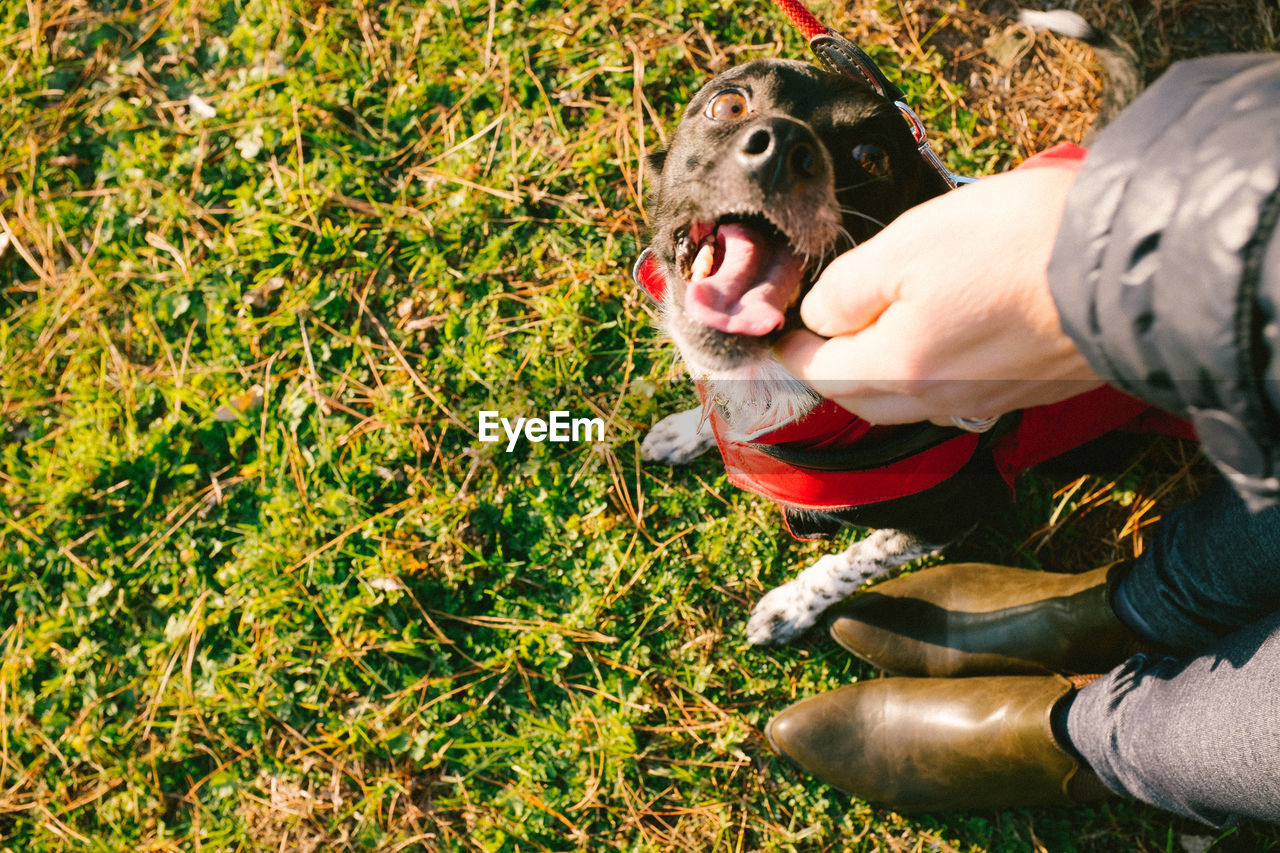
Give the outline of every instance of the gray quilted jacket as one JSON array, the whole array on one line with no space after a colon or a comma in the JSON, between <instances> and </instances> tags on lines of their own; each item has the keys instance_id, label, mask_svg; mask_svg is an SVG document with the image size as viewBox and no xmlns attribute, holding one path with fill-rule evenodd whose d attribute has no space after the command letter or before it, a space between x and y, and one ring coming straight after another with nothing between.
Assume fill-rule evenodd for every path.
<instances>
[{"instance_id":1,"label":"gray quilted jacket","mask_svg":"<svg viewBox=\"0 0 1280 853\"><path fill-rule=\"evenodd\" d=\"M1070 194L1048 274L1065 329L1100 376L1129 393L1192 420L1210 458L1255 509L1280 502L1280 240L1280 55L1258 54L1213 57L1176 64L1099 135Z\"/></svg>"}]
</instances>

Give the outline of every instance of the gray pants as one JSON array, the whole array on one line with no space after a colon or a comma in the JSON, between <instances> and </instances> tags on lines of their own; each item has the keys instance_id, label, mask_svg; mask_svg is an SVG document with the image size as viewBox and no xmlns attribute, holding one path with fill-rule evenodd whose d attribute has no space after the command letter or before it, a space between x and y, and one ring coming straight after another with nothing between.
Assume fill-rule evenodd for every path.
<instances>
[{"instance_id":1,"label":"gray pants","mask_svg":"<svg viewBox=\"0 0 1280 853\"><path fill-rule=\"evenodd\" d=\"M1228 486L1221 484L1165 518L1155 533L1154 541L1117 588L1116 610L1131 627L1152 640L1181 651L1174 655L1138 655L1078 692L1065 717L1071 744L1111 790L1218 827L1249 817L1280 824L1280 507L1251 515Z\"/></svg>"}]
</instances>

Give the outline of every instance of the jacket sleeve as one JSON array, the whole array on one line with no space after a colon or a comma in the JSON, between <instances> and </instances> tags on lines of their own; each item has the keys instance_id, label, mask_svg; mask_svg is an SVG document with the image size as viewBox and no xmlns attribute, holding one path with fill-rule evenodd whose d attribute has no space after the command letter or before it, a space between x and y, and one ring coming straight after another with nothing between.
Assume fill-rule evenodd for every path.
<instances>
[{"instance_id":1,"label":"jacket sleeve","mask_svg":"<svg viewBox=\"0 0 1280 853\"><path fill-rule=\"evenodd\" d=\"M1189 418L1213 461L1254 509L1280 502L1280 330L1277 323L1280 282L1280 55L1254 54L1215 57L1176 64L1099 135L1070 194L1049 269L1050 284L1065 330L1104 380L1156 406Z\"/></svg>"}]
</instances>

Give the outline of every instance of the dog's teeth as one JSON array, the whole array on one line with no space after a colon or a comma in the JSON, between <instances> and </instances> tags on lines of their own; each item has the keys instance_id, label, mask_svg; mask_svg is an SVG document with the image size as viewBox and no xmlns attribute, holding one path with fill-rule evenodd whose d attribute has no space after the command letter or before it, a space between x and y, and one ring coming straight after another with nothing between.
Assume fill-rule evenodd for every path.
<instances>
[{"instance_id":1,"label":"dog's teeth","mask_svg":"<svg viewBox=\"0 0 1280 853\"><path fill-rule=\"evenodd\" d=\"M714 268L715 258L715 251L713 243L704 243L694 260L691 269L691 279L699 280L710 276Z\"/></svg>"}]
</instances>

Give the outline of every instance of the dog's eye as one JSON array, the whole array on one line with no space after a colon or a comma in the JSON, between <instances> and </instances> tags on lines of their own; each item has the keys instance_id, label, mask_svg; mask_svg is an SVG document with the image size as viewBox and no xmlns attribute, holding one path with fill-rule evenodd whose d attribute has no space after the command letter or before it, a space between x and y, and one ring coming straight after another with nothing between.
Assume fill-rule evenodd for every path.
<instances>
[{"instance_id":1,"label":"dog's eye","mask_svg":"<svg viewBox=\"0 0 1280 853\"><path fill-rule=\"evenodd\" d=\"M875 177L888 177L891 171L891 165L888 153L875 144L864 143L854 147L852 153L854 160L869 174Z\"/></svg>"},{"instance_id":2,"label":"dog's eye","mask_svg":"<svg viewBox=\"0 0 1280 853\"><path fill-rule=\"evenodd\" d=\"M709 103L706 110L706 116L717 121L726 121L740 118L746 115L750 108L746 97L741 91L734 89L729 89L718 93Z\"/></svg>"}]
</instances>

